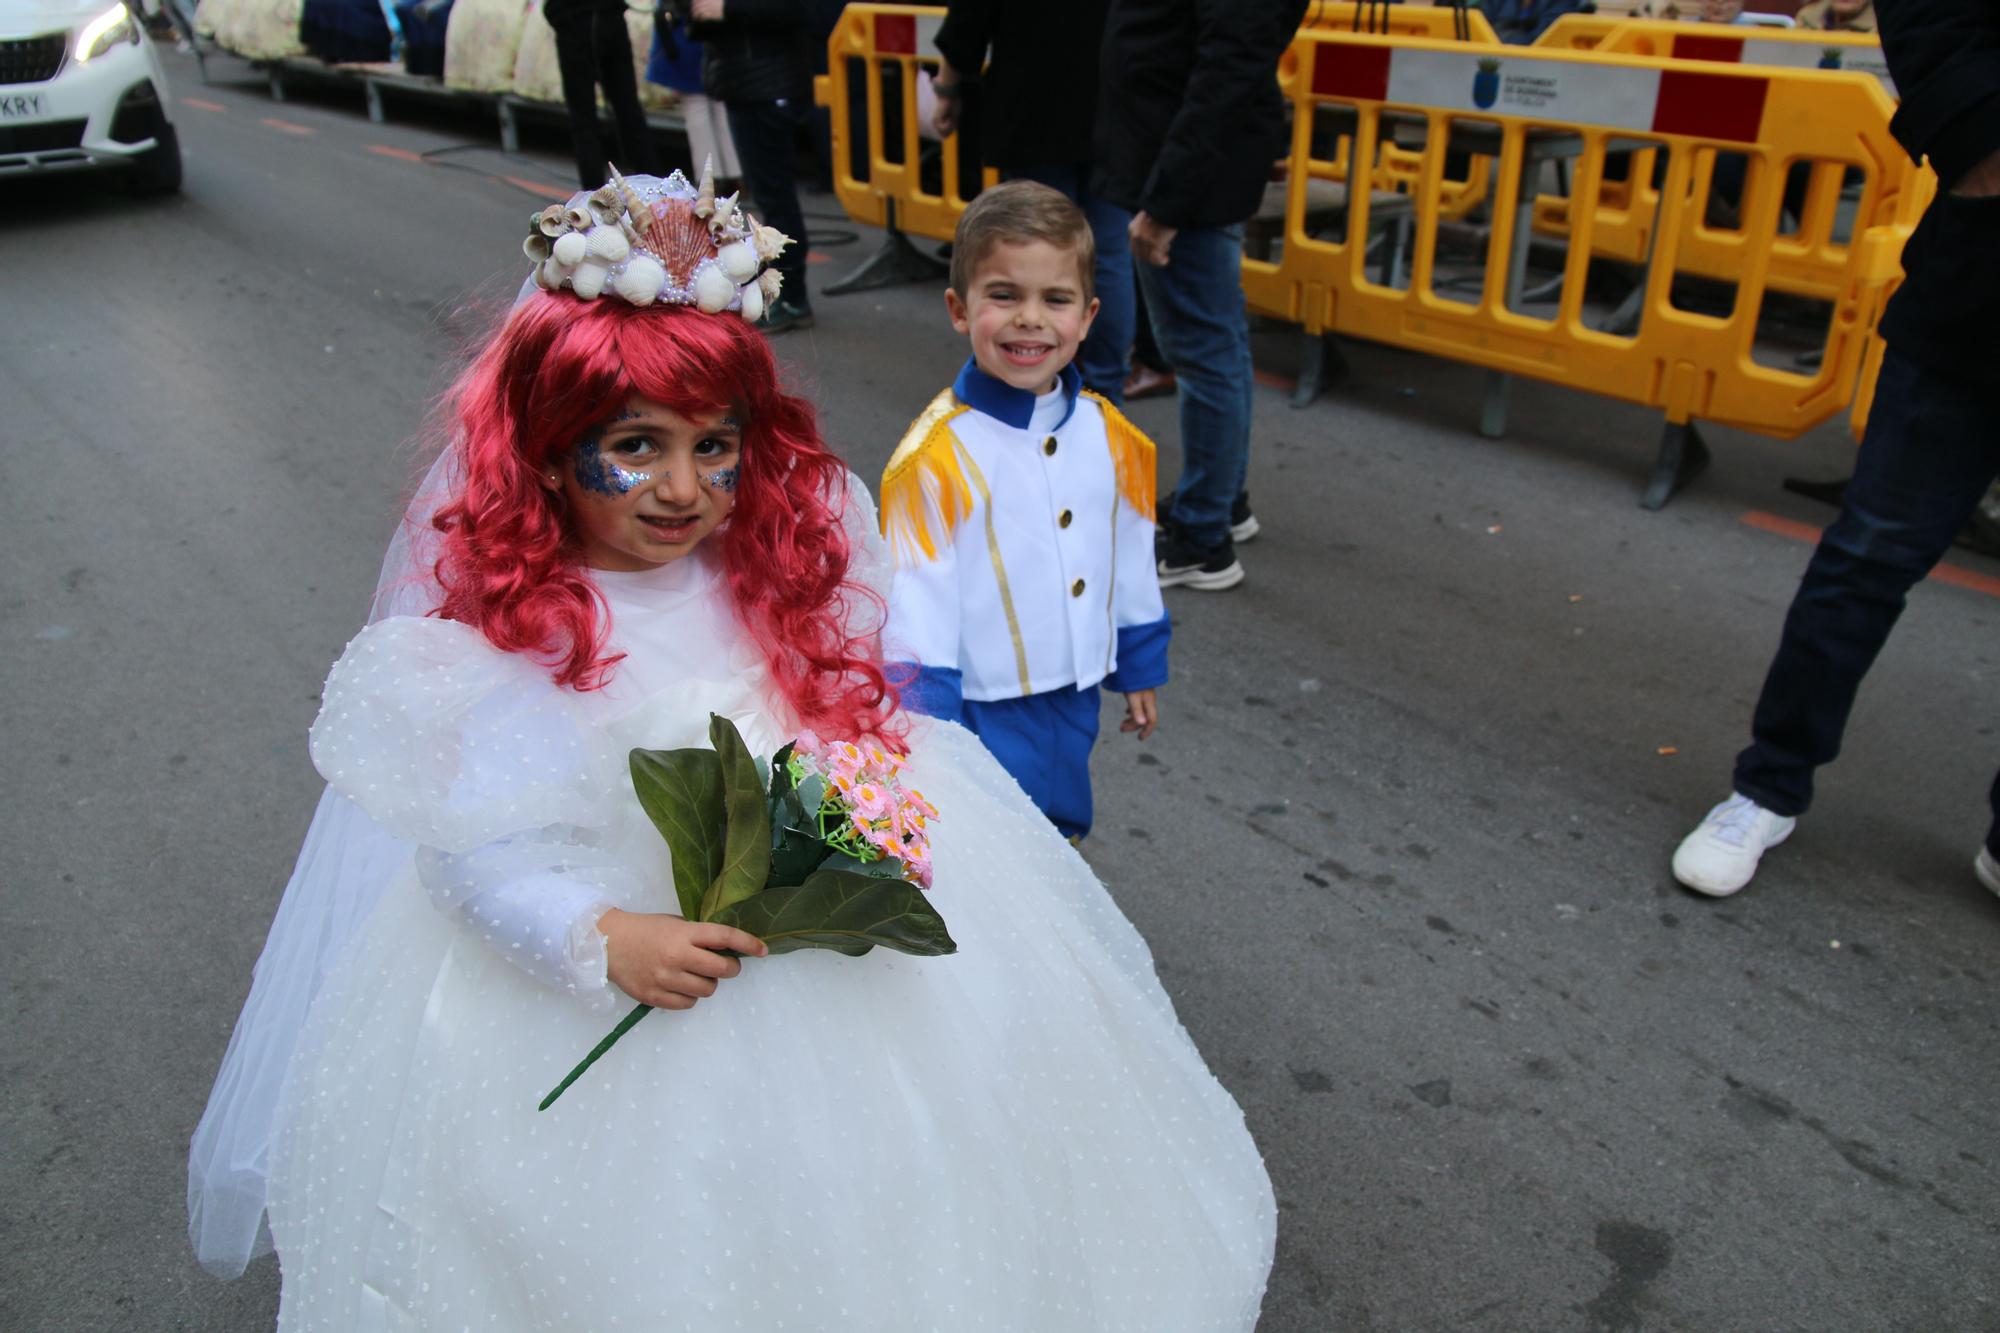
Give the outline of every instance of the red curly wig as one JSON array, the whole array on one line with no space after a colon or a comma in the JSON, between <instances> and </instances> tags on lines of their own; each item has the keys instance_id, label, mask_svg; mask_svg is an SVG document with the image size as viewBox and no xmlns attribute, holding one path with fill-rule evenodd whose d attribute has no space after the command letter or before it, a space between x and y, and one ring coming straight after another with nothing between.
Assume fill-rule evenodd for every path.
<instances>
[{"instance_id":1,"label":"red curly wig","mask_svg":"<svg viewBox=\"0 0 2000 1333\"><path fill-rule=\"evenodd\" d=\"M708 540L718 544L736 616L764 655L780 692L803 724L828 736L871 737L894 743L896 694L884 674L872 631L849 624L855 606L872 602L880 625L880 597L846 578L851 553L841 521L847 471L821 440L811 404L783 392L768 342L737 315L710 315L676 304L646 307L537 292L516 307L453 387L447 399L464 490L431 520L443 537L435 573L445 595L435 614L476 627L494 647L545 661L559 684L582 691L605 685L619 658L608 651L602 602L584 567L564 499L541 486L537 478L581 436L609 422L635 394L689 416L727 410L743 424L743 445L732 515Z\"/></svg>"}]
</instances>

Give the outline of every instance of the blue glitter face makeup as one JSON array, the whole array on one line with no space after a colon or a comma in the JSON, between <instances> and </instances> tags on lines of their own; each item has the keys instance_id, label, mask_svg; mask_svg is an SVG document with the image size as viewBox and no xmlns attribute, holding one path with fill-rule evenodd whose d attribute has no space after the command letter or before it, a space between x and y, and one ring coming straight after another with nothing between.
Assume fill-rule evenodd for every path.
<instances>
[{"instance_id":1,"label":"blue glitter face makeup","mask_svg":"<svg viewBox=\"0 0 2000 1333\"><path fill-rule=\"evenodd\" d=\"M590 492L613 497L622 496L654 479L653 474L626 469L606 460L601 451L601 437L594 432L578 442L573 451L573 467L578 483Z\"/></svg>"},{"instance_id":2,"label":"blue glitter face makeup","mask_svg":"<svg viewBox=\"0 0 2000 1333\"><path fill-rule=\"evenodd\" d=\"M702 474L703 481L713 489L722 493L733 494L737 488L738 474L738 465L731 466Z\"/></svg>"}]
</instances>

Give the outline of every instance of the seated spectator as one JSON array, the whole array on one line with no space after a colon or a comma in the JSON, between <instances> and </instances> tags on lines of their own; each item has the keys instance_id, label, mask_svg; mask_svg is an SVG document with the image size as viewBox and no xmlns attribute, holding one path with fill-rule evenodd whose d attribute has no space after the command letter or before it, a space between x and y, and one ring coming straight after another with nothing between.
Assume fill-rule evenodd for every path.
<instances>
[{"instance_id":1,"label":"seated spectator","mask_svg":"<svg viewBox=\"0 0 2000 1333\"><path fill-rule=\"evenodd\" d=\"M1794 16L1796 25L1801 28L1821 30L1872 33L1878 29L1872 0L1813 0L1800 8Z\"/></svg>"},{"instance_id":2,"label":"seated spectator","mask_svg":"<svg viewBox=\"0 0 2000 1333\"><path fill-rule=\"evenodd\" d=\"M1569 13L1595 11L1595 5L1589 0L1482 0L1481 9L1501 41L1512 44L1533 44L1557 18Z\"/></svg>"}]
</instances>

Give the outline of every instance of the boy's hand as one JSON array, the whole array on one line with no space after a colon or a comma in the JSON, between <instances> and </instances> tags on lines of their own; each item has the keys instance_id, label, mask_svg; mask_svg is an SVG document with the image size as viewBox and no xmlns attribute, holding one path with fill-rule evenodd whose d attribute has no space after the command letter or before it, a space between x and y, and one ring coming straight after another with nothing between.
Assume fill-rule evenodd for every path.
<instances>
[{"instance_id":1,"label":"boy's hand","mask_svg":"<svg viewBox=\"0 0 2000 1333\"><path fill-rule=\"evenodd\" d=\"M1158 711L1155 690L1149 689L1126 693L1127 709L1126 717L1120 724L1121 733L1137 732L1139 740L1144 741L1151 735L1158 720Z\"/></svg>"}]
</instances>

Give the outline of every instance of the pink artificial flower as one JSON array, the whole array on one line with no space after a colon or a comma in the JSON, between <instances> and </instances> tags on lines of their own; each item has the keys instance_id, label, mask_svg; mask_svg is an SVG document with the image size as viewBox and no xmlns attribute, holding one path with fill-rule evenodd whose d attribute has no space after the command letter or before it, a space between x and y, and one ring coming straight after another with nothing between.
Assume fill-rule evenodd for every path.
<instances>
[{"instance_id":1,"label":"pink artificial flower","mask_svg":"<svg viewBox=\"0 0 2000 1333\"><path fill-rule=\"evenodd\" d=\"M883 820L891 814L893 807L884 788L875 782L861 781L853 786L852 799L858 813L872 820Z\"/></svg>"}]
</instances>

